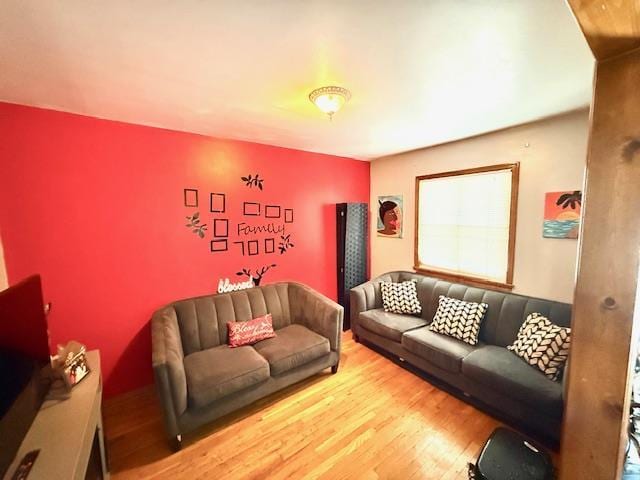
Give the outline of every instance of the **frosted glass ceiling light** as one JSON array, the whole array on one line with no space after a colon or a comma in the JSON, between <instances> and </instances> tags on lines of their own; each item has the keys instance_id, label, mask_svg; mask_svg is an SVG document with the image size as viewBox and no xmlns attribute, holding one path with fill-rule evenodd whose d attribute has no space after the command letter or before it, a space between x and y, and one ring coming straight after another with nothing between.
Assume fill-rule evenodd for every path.
<instances>
[{"instance_id":1,"label":"frosted glass ceiling light","mask_svg":"<svg viewBox=\"0 0 640 480\"><path fill-rule=\"evenodd\" d=\"M346 88L335 86L326 86L313 90L309 95L310 101L316 105L319 110L328 115L331 120L333 115L340 110L343 105L351 98L351 93Z\"/></svg>"}]
</instances>

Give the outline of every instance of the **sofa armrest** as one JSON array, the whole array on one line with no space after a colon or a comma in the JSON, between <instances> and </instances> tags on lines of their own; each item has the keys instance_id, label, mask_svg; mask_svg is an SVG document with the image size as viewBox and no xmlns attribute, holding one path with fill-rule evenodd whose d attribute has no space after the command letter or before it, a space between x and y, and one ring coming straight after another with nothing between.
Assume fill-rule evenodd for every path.
<instances>
[{"instance_id":1,"label":"sofa armrest","mask_svg":"<svg viewBox=\"0 0 640 480\"><path fill-rule=\"evenodd\" d=\"M357 334L358 322L359 313L378 308L382 308L382 303L380 289L380 283L378 279L374 279L351 289L349 297L350 301L350 323L352 331Z\"/></svg>"},{"instance_id":2,"label":"sofa armrest","mask_svg":"<svg viewBox=\"0 0 640 480\"><path fill-rule=\"evenodd\" d=\"M305 285L296 283L290 283L289 288L290 306L292 314L292 321L303 325L316 333L323 336L329 340L331 350L339 353L341 346L341 335L343 324L344 311L343 307L325 296Z\"/></svg>"},{"instance_id":3,"label":"sofa armrest","mask_svg":"<svg viewBox=\"0 0 640 480\"><path fill-rule=\"evenodd\" d=\"M152 363L156 385L159 395L164 415L164 421L170 436L180 434L177 417L187 410L187 391L186 378L183 361L184 357L176 313L174 307L166 307L153 314L151 322L152 346Z\"/></svg>"}]
</instances>

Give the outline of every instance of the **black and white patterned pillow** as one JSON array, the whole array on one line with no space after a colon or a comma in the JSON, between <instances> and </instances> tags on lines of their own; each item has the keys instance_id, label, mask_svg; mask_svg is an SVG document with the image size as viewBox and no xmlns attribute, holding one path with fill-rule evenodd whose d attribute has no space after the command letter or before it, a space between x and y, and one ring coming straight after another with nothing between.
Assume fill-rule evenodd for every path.
<instances>
[{"instance_id":1,"label":"black and white patterned pillow","mask_svg":"<svg viewBox=\"0 0 640 480\"><path fill-rule=\"evenodd\" d=\"M468 302L440 295L439 298L439 304L432 322L429 327L431 331L453 337L463 341L471 345L477 345L481 322L488 308L488 304L482 303Z\"/></svg>"},{"instance_id":2,"label":"black and white patterned pillow","mask_svg":"<svg viewBox=\"0 0 640 480\"><path fill-rule=\"evenodd\" d=\"M551 380L558 381L569 353L571 334L571 328L557 326L539 313L531 313L520 328L517 338L507 349L513 352L531 365L536 367L544 373Z\"/></svg>"},{"instance_id":3,"label":"black and white patterned pillow","mask_svg":"<svg viewBox=\"0 0 640 480\"><path fill-rule=\"evenodd\" d=\"M417 296L417 282L415 279L398 283L388 282L382 281L380 285L384 310L387 312L405 314L419 314L423 311Z\"/></svg>"}]
</instances>

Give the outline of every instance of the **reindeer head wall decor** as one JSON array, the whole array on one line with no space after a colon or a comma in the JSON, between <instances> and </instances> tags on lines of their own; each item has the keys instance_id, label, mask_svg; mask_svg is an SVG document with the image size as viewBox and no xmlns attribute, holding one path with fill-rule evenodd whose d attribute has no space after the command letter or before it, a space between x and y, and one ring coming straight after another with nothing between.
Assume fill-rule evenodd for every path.
<instances>
[{"instance_id":1,"label":"reindeer head wall decor","mask_svg":"<svg viewBox=\"0 0 640 480\"><path fill-rule=\"evenodd\" d=\"M255 274L252 274L250 269L243 268L242 270L235 274L239 276L246 275L252 279L255 286L259 286L262 279L266 272L272 268L276 268L276 264L270 264L272 265L264 266L256 271Z\"/></svg>"}]
</instances>

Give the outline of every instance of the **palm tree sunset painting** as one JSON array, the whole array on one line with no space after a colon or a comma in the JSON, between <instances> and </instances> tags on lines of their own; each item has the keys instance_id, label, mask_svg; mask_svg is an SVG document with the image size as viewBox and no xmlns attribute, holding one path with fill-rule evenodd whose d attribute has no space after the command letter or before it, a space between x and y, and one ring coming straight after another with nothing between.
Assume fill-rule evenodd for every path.
<instances>
[{"instance_id":1,"label":"palm tree sunset painting","mask_svg":"<svg viewBox=\"0 0 640 480\"><path fill-rule=\"evenodd\" d=\"M546 193L545 198L543 233L543 238L555 238L578 239L582 197L581 191L566 191L564 192L552 192Z\"/></svg>"}]
</instances>

